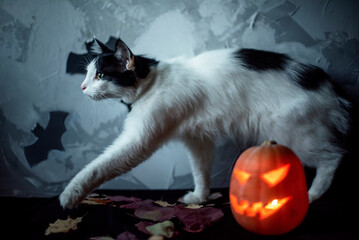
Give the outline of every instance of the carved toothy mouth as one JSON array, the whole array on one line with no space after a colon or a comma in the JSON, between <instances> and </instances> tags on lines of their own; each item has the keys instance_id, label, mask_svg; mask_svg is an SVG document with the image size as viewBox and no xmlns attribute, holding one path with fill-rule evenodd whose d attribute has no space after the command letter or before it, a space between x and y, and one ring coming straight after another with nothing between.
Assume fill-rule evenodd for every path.
<instances>
[{"instance_id":1,"label":"carved toothy mouth","mask_svg":"<svg viewBox=\"0 0 359 240\"><path fill-rule=\"evenodd\" d=\"M250 206L249 201L245 200L242 200L238 202L238 198L230 193L230 200L232 207L234 211L241 215L245 215L249 217L254 217L258 216L259 219L262 220L267 218L272 215L284 206L288 201L292 199L292 197L290 196L284 198L278 199L274 199L264 206L263 202L253 202Z\"/></svg>"}]
</instances>

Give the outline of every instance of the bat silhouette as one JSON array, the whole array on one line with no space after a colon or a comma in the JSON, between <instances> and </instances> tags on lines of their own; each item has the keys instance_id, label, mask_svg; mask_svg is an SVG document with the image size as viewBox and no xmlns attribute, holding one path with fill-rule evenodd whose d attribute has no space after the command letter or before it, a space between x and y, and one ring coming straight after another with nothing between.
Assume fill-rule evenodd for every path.
<instances>
[{"instance_id":1,"label":"bat silhouette","mask_svg":"<svg viewBox=\"0 0 359 240\"><path fill-rule=\"evenodd\" d=\"M36 142L29 146L26 146L24 149L25 156L31 168L32 167L47 159L49 151L54 149L58 150L63 151L65 150L61 142L61 138L63 134L66 130L64 122L69 113L61 111L51 111L50 114L50 118L48 124L45 129L38 123L36 125L31 131L37 138Z\"/></svg>"},{"instance_id":2,"label":"bat silhouette","mask_svg":"<svg viewBox=\"0 0 359 240\"><path fill-rule=\"evenodd\" d=\"M87 53L81 54L70 52L67 60L66 73L74 74L77 73L84 74L86 73L86 69L83 65L90 60L92 60L94 57L91 52L91 47L94 42L94 40L85 43L87 51ZM114 49L115 48L116 38L115 38L111 36L106 43L106 44L110 49Z\"/></svg>"}]
</instances>

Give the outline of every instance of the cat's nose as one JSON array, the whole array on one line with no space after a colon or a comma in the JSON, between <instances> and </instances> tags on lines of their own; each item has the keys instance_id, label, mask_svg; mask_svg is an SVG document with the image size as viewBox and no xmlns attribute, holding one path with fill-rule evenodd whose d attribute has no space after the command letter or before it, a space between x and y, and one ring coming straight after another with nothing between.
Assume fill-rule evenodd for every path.
<instances>
[{"instance_id":1,"label":"cat's nose","mask_svg":"<svg viewBox=\"0 0 359 240\"><path fill-rule=\"evenodd\" d=\"M82 92L83 91L87 88L86 87L85 85L81 85Z\"/></svg>"}]
</instances>

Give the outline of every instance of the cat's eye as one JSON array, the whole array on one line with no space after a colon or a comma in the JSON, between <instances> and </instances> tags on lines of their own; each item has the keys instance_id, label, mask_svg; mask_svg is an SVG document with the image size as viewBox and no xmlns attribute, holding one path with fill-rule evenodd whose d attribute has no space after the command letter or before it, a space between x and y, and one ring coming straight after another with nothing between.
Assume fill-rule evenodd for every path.
<instances>
[{"instance_id":1,"label":"cat's eye","mask_svg":"<svg viewBox=\"0 0 359 240\"><path fill-rule=\"evenodd\" d=\"M104 76L104 74L99 72L96 74L96 79L101 80Z\"/></svg>"}]
</instances>

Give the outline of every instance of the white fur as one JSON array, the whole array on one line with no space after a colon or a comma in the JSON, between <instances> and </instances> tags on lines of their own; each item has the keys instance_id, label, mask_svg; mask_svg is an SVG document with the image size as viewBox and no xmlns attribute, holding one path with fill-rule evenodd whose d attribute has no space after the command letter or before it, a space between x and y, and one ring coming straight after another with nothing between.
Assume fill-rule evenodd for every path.
<instances>
[{"instance_id":1,"label":"white fur","mask_svg":"<svg viewBox=\"0 0 359 240\"><path fill-rule=\"evenodd\" d=\"M341 149L331 143L334 137L329 128L335 128L344 133L348 130L347 113L340 107L340 103L350 105L343 99L337 98L329 85L318 91L306 91L292 81L284 71L266 71L256 72L240 66L237 59L232 58L234 50L218 50L204 53L191 59L180 59L163 62L152 68L146 79L141 79L136 88L124 88L107 81L95 79L96 69L93 61L88 67L88 73L82 85L86 87L84 93L97 100L102 98L115 97L123 99L126 103L133 103L132 110L127 117L122 134L99 156L82 170L73 178L60 197L61 205L70 208L76 205L91 191L103 183L130 170L145 160L163 144L172 139L181 140L188 147L195 186L195 190L184 196L185 203L197 203L205 201L209 194L211 165L214 159L215 139L220 136L227 136L240 143L243 150L251 146L260 144L265 140L274 140L293 149L304 165L317 168L317 174L309 191L310 201L317 199L328 189L343 153Z\"/></svg>"}]
</instances>

